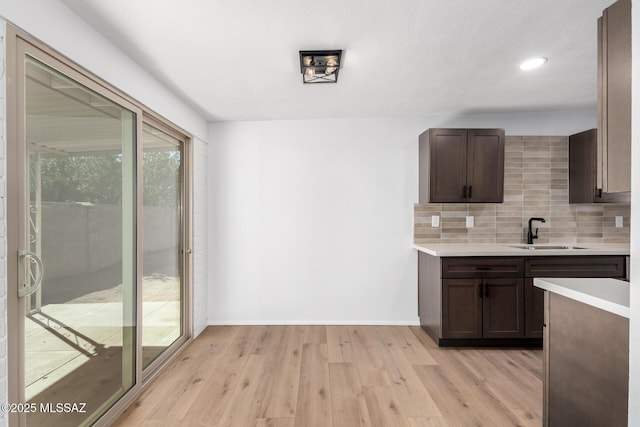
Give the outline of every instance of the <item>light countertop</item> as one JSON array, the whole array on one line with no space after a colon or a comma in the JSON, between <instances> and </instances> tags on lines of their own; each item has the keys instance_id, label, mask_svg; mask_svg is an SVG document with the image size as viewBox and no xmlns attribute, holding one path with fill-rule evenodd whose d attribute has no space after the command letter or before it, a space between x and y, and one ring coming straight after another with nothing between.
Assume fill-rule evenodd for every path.
<instances>
[{"instance_id":1,"label":"light countertop","mask_svg":"<svg viewBox=\"0 0 640 427\"><path fill-rule=\"evenodd\" d=\"M630 318L630 283L616 279L602 278L534 278L534 286L609 312L626 318Z\"/></svg>"},{"instance_id":2,"label":"light countertop","mask_svg":"<svg viewBox=\"0 0 640 427\"><path fill-rule=\"evenodd\" d=\"M526 246L521 243L505 244L498 244L494 243L490 244L483 243L447 244L438 243L434 244L428 243L426 244L414 244L413 247L419 251L430 255L442 257L485 256L556 256L593 255L629 255L630 252L628 243L604 244L594 243L576 244L571 243L566 246L574 246L584 249L539 249L533 250L511 247L514 246ZM536 246L556 246L562 244L551 243L546 244L536 244Z\"/></svg>"}]
</instances>

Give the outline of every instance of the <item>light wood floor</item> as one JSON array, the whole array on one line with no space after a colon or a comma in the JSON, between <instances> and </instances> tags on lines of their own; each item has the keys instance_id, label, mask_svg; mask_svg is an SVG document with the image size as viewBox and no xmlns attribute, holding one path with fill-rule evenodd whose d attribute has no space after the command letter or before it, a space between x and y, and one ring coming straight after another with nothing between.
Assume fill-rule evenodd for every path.
<instances>
[{"instance_id":1,"label":"light wood floor","mask_svg":"<svg viewBox=\"0 0 640 427\"><path fill-rule=\"evenodd\" d=\"M400 426L542 426L542 351L517 349L439 349L419 327L353 326L234 326L207 328L119 419L118 426L255 426L259 427Z\"/></svg>"}]
</instances>

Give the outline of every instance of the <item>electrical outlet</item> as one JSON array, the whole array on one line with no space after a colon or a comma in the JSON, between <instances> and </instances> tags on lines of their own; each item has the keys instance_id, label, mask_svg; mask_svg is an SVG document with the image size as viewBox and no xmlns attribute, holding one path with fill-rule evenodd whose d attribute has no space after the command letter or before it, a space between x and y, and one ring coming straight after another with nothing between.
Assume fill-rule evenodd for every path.
<instances>
[{"instance_id":1,"label":"electrical outlet","mask_svg":"<svg viewBox=\"0 0 640 427\"><path fill-rule=\"evenodd\" d=\"M466 216L466 227L469 228L473 228L474 226L474 216Z\"/></svg>"},{"instance_id":2,"label":"electrical outlet","mask_svg":"<svg viewBox=\"0 0 640 427\"><path fill-rule=\"evenodd\" d=\"M616 216L615 219L615 227L618 228L622 228L623 226L623 216Z\"/></svg>"},{"instance_id":3,"label":"electrical outlet","mask_svg":"<svg viewBox=\"0 0 640 427\"><path fill-rule=\"evenodd\" d=\"M431 220L431 226L434 228L438 228L440 225L440 217L437 215L432 215Z\"/></svg>"}]
</instances>

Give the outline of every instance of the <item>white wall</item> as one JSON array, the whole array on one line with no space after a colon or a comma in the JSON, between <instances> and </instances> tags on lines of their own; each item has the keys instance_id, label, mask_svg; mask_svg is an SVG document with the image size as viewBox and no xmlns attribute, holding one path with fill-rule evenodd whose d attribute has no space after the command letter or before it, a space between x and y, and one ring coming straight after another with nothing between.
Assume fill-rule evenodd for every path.
<instances>
[{"instance_id":1,"label":"white wall","mask_svg":"<svg viewBox=\"0 0 640 427\"><path fill-rule=\"evenodd\" d=\"M199 335L207 325L208 260L207 249L208 245L207 230L207 172L208 146L205 141L195 138L194 142L193 187L193 261L193 320L194 336Z\"/></svg>"},{"instance_id":2,"label":"white wall","mask_svg":"<svg viewBox=\"0 0 640 427\"><path fill-rule=\"evenodd\" d=\"M632 25L632 164L636 165L632 169L631 236L631 302L629 373L630 377L629 396L629 411L628 426L640 426L640 288L640 234L638 230L640 226L640 170L638 166L640 157L640 83L640 33L640 25ZM632 5L632 23L640 22L640 6L633 0Z\"/></svg>"},{"instance_id":3,"label":"white wall","mask_svg":"<svg viewBox=\"0 0 640 427\"><path fill-rule=\"evenodd\" d=\"M407 128L389 120L323 120L319 121L282 121L215 124L211 126L209 167L210 215L210 282L208 311L210 323L416 323L416 300L410 297L416 290L415 255L411 249L412 201L417 188L407 178L415 173L417 166L413 154L415 143L411 125Z\"/></svg>"},{"instance_id":4,"label":"white wall","mask_svg":"<svg viewBox=\"0 0 640 427\"><path fill-rule=\"evenodd\" d=\"M417 136L428 127L504 127L509 135L565 135L595 126L595 110L495 115L437 116L401 119L357 119L214 123L210 125L209 188L209 266L210 281L208 311L210 324L312 323L417 324L417 255L411 248L413 232L412 205L417 202L418 184Z\"/></svg>"}]
</instances>

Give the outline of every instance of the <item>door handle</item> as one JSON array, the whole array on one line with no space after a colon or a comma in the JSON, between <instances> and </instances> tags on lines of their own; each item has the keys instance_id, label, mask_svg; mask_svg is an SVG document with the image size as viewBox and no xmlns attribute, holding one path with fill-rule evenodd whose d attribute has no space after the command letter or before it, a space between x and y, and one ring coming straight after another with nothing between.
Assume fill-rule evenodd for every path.
<instances>
[{"instance_id":1,"label":"door handle","mask_svg":"<svg viewBox=\"0 0 640 427\"><path fill-rule=\"evenodd\" d=\"M18 251L18 260L22 268L22 277L19 278L18 289L18 297L25 297L31 295L39 289L41 285L44 273L44 270L42 262L38 256L34 253L29 251ZM35 264L36 268L36 275L32 277L31 270L31 264ZM33 282L30 280L33 278Z\"/></svg>"},{"instance_id":2,"label":"door handle","mask_svg":"<svg viewBox=\"0 0 640 427\"><path fill-rule=\"evenodd\" d=\"M472 197L472 185L469 185L468 188L468 198L471 199Z\"/></svg>"},{"instance_id":3,"label":"door handle","mask_svg":"<svg viewBox=\"0 0 640 427\"><path fill-rule=\"evenodd\" d=\"M483 283L481 282L479 286L479 291L478 295L481 299L483 295Z\"/></svg>"},{"instance_id":4,"label":"door handle","mask_svg":"<svg viewBox=\"0 0 640 427\"><path fill-rule=\"evenodd\" d=\"M464 185L463 188L463 198L466 199L467 199L467 185Z\"/></svg>"}]
</instances>

